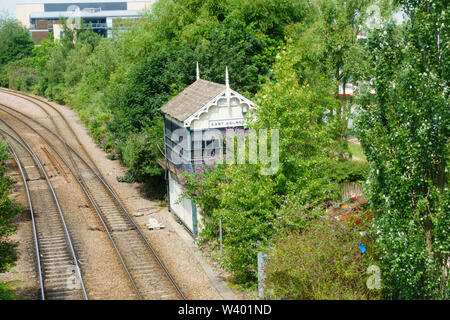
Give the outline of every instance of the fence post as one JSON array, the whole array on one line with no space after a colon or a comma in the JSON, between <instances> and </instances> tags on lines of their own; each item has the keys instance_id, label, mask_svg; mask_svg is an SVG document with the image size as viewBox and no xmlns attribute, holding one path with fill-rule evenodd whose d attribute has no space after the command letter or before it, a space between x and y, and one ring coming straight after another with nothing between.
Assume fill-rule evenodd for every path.
<instances>
[{"instance_id":1,"label":"fence post","mask_svg":"<svg viewBox=\"0 0 450 320\"><path fill-rule=\"evenodd\" d=\"M264 252L260 251L257 255L258 271L258 297L260 298L264 298L265 282L265 268L267 256L268 255Z\"/></svg>"},{"instance_id":2,"label":"fence post","mask_svg":"<svg viewBox=\"0 0 450 320\"><path fill-rule=\"evenodd\" d=\"M220 233L219 237L220 243L220 259L222 262L223 254L223 244L222 227L222 219L220 219L219 231Z\"/></svg>"}]
</instances>

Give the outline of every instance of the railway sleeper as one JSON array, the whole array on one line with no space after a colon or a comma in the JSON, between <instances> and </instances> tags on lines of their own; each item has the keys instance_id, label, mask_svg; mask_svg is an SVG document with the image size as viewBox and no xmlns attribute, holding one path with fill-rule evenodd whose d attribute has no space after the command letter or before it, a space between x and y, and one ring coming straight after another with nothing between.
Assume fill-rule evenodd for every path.
<instances>
[{"instance_id":1,"label":"railway sleeper","mask_svg":"<svg viewBox=\"0 0 450 320\"><path fill-rule=\"evenodd\" d=\"M135 230L135 227L119 226L111 226L110 228L112 232L123 232Z\"/></svg>"},{"instance_id":2,"label":"railway sleeper","mask_svg":"<svg viewBox=\"0 0 450 320\"><path fill-rule=\"evenodd\" d=\"M42 244L53 243L57 243L64 242L64 243L68 240L63 236L59 236L61 237L51 239L45 238L39 240L41 241L38 241Z\"/></svg>"},{"instance_id":3,"label":"railway sleeper","mask_svg":"<svg viewBox=\"0 0 450 320\"><path fill-rule=\"evenodd\" d=\"M74 261L72 260L74 259L66 254L64 255L57 255L53 256L49 255L43 256L41 257L41 261L45 262L49 261L48 262L57 260Z\"/></svg>"},{"instance_id":4,"label":"railway sleeper","mask_svg":"<svg viewBox=\"0 0 450 320\"><path fill-rule=\"evenodd\" d=\"M50 244L40 244L40 246L42 253L50 255L53 253L56 254L65 253L67 254L65 250L67 249L67 244L63 243L56 244L52 244L48 243Z\"/></svg>"},{"instance_id":5,"label":"railway sleeper","mask_svg":"<svg viewBox=\"0 0 450 320\"><path fill-rule=\"evenodd\" d=\"M44 267L44 272L49 273L59 273L63 274L64 273L68 273L66 274L72 273L72 269L73 271L75 267L73 264L61 263L55 263L57 262L49 264L48 262Z\"/></svg>"}]
</instances>

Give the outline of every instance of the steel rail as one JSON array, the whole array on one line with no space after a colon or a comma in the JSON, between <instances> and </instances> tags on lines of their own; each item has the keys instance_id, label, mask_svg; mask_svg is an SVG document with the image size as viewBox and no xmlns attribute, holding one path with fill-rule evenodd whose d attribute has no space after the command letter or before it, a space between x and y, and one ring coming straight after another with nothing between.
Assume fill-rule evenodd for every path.
<instances>
[{"instance_id":1,"label":"steel rail","mask_svg":"<svg viewBox=\"0 0 450 320\"><path fill-rule=\"evenodd\" d=\"M34 132L42 138L58 156L63 162L77 181L90 202L93 206L100 220L106 231L108 236L111 241L116 252L135 290L140 300L143 299L134 279L129 270L119 249L116 244L115 240L113 239L112 234L103 217L100 209L90 193L90 192L80 174L75 173L74 169L71 168L67 161L56 149L49 141L33 128L25 123L24 121L17 117L6 111L5 112L30 128ZM5 105L0 104L1 107ZM6 122L5 125L9 126ZM45 129L49 130L48 128Z\"/></svg>"},{"instance_id":2,"label":"steel rail","mask_svg":"<svg viewBox=\"0 0 450 320\"><path fill-rule=\"evenodd\" d=\"M94 174L114 198L119 205L123 212L131 223L134 226L140 237L151 251L153 255L156 259L173 285L184 300L187 299L183 292L174 279L156 252L135 222L123 204L119 197L97 170L96 170L70 145L58 134L39 122L23 113L2 104L0 105L11 110L34 122L57 138L79 158ZM58 113L76 138L80 146L86 154L88 154L84 149L78 138L62 114L57 109L46 102L34 97L32 98L44 103L49 106ZM31 102L45 112L52 120L52 121L57 129L57 126L50 114L37 103L18 94L8 92L2 88L0 91L22 98ZM125 265L124 266L133 281L133 285L136 287L134 281ZM103 219L101 219L103 224L105 225ZM43 138L41 134L37 133ZM51 148L56 151L54 147ZM81 175L78 176L83 179ZM63 158L59 155L62 160ZM89 158L94 163L90 157ZM24 121L19 119L20 121ZM110 238L112 240L111 235Z\"/></svg>"},{"instance_id":3,"label":"steel rail","mask_svg":"<svg viewBox=\"0 0 450 320\"><path fill-rule=\"evenodd\" d=\"M70 131L78 144L84 152L87 157L101 177L100 171L94 161L90 155L84 148L81 142L71 126L68 122L63 114L56 108L46 101L42 99L11 89L0 88L0 92L3 92L15 96L24 100L28 101L37 106L47 114L55 127L58 134L59 134L58 128L52 116L40 105L36 103L36 101L40 102L48 106L56 112L61 118L65 122L66 126Z\"/></svg>"},{"instance_id":4,"label":"steel rail","mask_svg":"<svg viewBox=\"0 0 450 320\"><path fill-rule=\"evenodd\" d=\"M72 151L94 174L104 186L110 193L117 202L122 210L125 214L127 218L135 228L139 235L141 239L145 242L147 246L151 251L153 255L156 259L165 272L169 279L183 299L185 300L187 299L181 289L175 281L173 277L168 270L156 252L141 231L130 215L118 196L105 180L97 173L95 169L92 168L88 162L84 160L82 156L68 144L64 140L63 138L44 125L38 122L34 119L20 112L2 104L0 106L11 110L34 122L56 137ZM46 141L64 162L70 169L70 167L64 159L55 149L52 144L47 141L43 136L31 127L29 127L39 135ZM4 110L4 111L23 123L28 126L24 121ZM75 175L73 176L82 178L82 175ZM128 268L124 265L124 266L129 274ZM139 292L138 294L140 297L141 295ZM107 231L110 228L106 228ZM135 282L133 285L135 286Z\"/></svg>"},{"instance_id":5,"label":"steel rail","mask_svg":"<svg viewBox=\"0 0 450 320\"><path fill-rule=\"evenodd\" d=\"M88 300L88 298L78 261L68 229L65 220L63 213L54 189L52 184L47 174L40 161L34 152L28 144L18 132L7 123L4 120L0 119L0 122L4 123L10 130L12 130L23 143L6 131L0 128L0 132L2 132L7 135L14 140L26 150L31 155L35 162L38 167L43 174L51 192L54 200L57 207L58 211L69 248L75 265L78 278L82 287L82 290L85 300Z\"/></svg>"},{"instance_id":6,"label":"steel rail","mask_svg":"<svg viewBox=\"0 0 450 320\"><path fill-rule=\"evenodd\" d=\"M14 92L15 93L7 92L11 90L0 89L0 91L13 95L28 101L37 106L47 114L53 123L58 132L58 127L53 118L44 108L31 99L33 99L43 103L53 109L61 118L65 122L68 129L70 130L83 151L87 154L89 159L95 167L95 169L86 161L83 158L78 152L63 139L59 132L56 135L54 132L44 125L22 113L8 107L8 108L17 112L36 123L58 138L58 139L84 162L110 192L118 203L129 220L134 226L143 240L152 252L157 260L164 270L172 283L185 301L187 299L182 291L154 249L142 233L139 227L138 227L118 196L105 180L96 166L93 160L84 148L78 137L62 113L56 108L44 100L26 94ZM83 179L81 174L79 178Z\"/></svg>"},{"instance_id":7,"label":"steel rail","mask_svg":"<svg viewBox=\"0 0 450 320\"><path fill-rule=\"evenodd\" d=\"M36 226L33 207L30 193L26 177L21 163L12 145L8 141L8 146L11 153L19 169L23 181L27 196L27 200L29 205L32 222L34 239L36 254L38 268L39 282L40 282L41 300L45 300L44 286L43 281L42 269L42 265L40 257L40 248L38 240L38 236ZM0 135L5 138L3 134Z\"/></svg>"}]
</instances>

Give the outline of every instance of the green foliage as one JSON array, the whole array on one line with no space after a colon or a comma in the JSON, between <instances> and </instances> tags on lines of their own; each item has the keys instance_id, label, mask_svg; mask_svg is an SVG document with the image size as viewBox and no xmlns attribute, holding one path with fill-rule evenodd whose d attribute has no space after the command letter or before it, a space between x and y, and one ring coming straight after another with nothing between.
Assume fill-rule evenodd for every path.
<instances>
[{"instance_id":1,"label":"green foliage","mask_svg":"<svg viewBox=\"0 0 450 320\"><path fill-rule=\"evenodd\" d=\"M162 156L161 151L163 148L163 134L162 121L157 121L157 124L151 127L146 129L140 134L130 135L126 143L122 147L122 158L125 165L132 171L137 172L136 177L138 181L144 181L150 177L161 175L163 170L157 162L157 159Z\"/></svg>"},{"instance_id":2,"label":"green foliage","mask_svg":"<svg viewBox=\"0 0 450 320\"><path fill-rule=\"evenodd\" d=\"M375 209L379 213L377 217L379 231L378 244L380 248L385 290L388 298L407 299L449 299L448 265L450 250L450 218L448 184L449 156L449 100L446 82L448 78L448 42L449 30L446 1L398 1L405 9L409 18L400 29L391 24L372 35L369 40L369 46L372 53L371 61L375 76L373 80L374 96L368 91L360 100L361 107L357 130L371 168L369 181L370 195ZM443 39L442 44L436 39Z\"/></svg>"},{"instance_id":3,"label":"green foliage","mask_svg":"<svg viewBox=\"0 0 450 320\"><path fill-rule=\"evenodd\" d=\"M223 227L224 255L222 263L241 285L251 287L255 285L256 275L256 259L258 251L263 251L273 245L281 232L286 229L301 230L322 211L326 205L339 197L339 183L345 181L358 181L364 179L365 166L346 161L338 161L334 152L335 144L332 138L335 129L332 117L328 116L328 122L323 121L327 110L335 108L337 101L333 97L334 87L322 78L311 68L309 73L301 81L297 67L304 59L298 52L300 43L289 41L287 47L280 52L273 67L273 80L267 80L256 97L259 107L251 127L255 129L280 129L280 167L277 173L271 176L260 175L261 165L239 165L211 167L207 166L198 172L186 172L183 183L185 187L185 197L192 199L201 210L205 226L201 234L202 238L217 246L218 226L221 218ZM288 210L301 211L298 215L285 214Z\"/></svg>"},{"instance_id":4,"label":"green foliage","mask_svg":"<svg viewBox=\"0 0 450 320\"><path fill-rule=\"evenodd\" d=\"M40 69L41 71L45 71L47 61L50 59L52 50L56 48L57 48L57 44L53 41L48 39L45 39L41 41L39 46L35 46L33 50L32 51L32 66L37 69Z\"/></svg>"},{"instance_id":5,"label":"green foliage","mask_svg":"<svg viewBox=\"0 0 450 320\"><path fill-rule=\"evenodd\" d=\"M101 37L95 33L89 28L76 31L76 41L74 44L75 31L65 30L66 36L54 47L49 46L45 49L50 51L43 70L42 81L46 86L41 89L46 96L60 103L68 103L75 92L76 87L83 77L84 71L87 66L86 61L90 56L100 41Z\"/></svg>"},{"instance_id":6,"label":"green foliage","mask_svg":"<svg viewBox=\"0 0 450 320\"><path fill-rule=\"evenodd\" d=\"M221 167L215 168L206 166L205 171L194 174L186 172L184 183L187 196L195 201L202 209L202 214L205 218L205 229L202 233L202 239L216 241L219 230L219 220L222 218L224 246L225 250L222 263L235 277L237 282L248 286L256 280L256 256L261 247L267 246L275 231L272 224L279 198L275 193L274 184L270 177L266 176L260 177L258 167L248 165L244 166Z\"/></svg>"},{"instance_id":7,"label":"green foliage","mask_svg":"<svg viewBox=\"0 0 450 320\"><path fill-rule=\"evenodd\" d=\"M348 142L349 151L353 158L353 156L354 156L364 161L366 158L363 152L361 145L356 143L350 142Z\"/></svg>"},{"instance_id":8,"label":"green foliage","mask_svg":"<svg viewBox=\"0 0 450 320\"><path fill-rule=\"evenodd\" d=\"M369 0L226 0L158 1L143 19L129 24L126 32L115 30L115 39L102 39L89 28L73 32L66 30L66 37L57 42L46 41L32 50L28 33L9 20L0 24L0 84L41 94L61 103L67 103L76 110L94 138L114 159L119 158L131 169L121 181L145 181L161 190L162 171L157 163L163 143L159 108L195 80L195 61L199 62L202 79L223 83L225 66L229 67L232 87L255 101L259 106L252 129L280 129L280 169L272 176L260 176L260 166L206 167L202 172L186 174L186 194L201 208L205 226L201 237L216 246L219 219L223 220L225 252L223 264L244 286L254 286L256 253L276 246L271 280L276 297L333 298L377 298L379 293L369 293L361 286L367 261L360 257L352 242L359 239L352 236L337 238L331 234L325 238L325 231L332 231L330 221L320 216L326 207L340 198L340 182L364 181L370 170L369 187L372 206L378 212L376 222L384 288L388 298L448 298L448 280L443 276L448 270L444 263L449 259L448 133L448 26L444 0L427 1L398 0L410 17L404 26L391 26L373 32L368 41L357 41L357 33L363 29L368 7L376 2ZM374 97L367 91L359 102L361 108L356 130L369 163L347 161L348 155L358 150L350 149L345 139L352 100L336 99L339 84L373 79ZM319 249L311 260L301 257L302 265L296 266L297 250L311 251L316 243ZM351 256L341 265L326 263L324 257ZM392 10L389 0L376 1L386 18ZM301 288L295 286L296 278L306 285ZM323 274L323 278L314 280L314 273ZM283 264L282 255L289 257Z\"/></svg>"},{"instance_id":9,"label":"green foliage","mask_svg":"<svg viewBox=\"0 0 450 320\"><path fill-rule=\"evenodd\" d=\"M347 182L364 182L368 176L369 170L369 165L364 162L342 161L338 161L331 164L329 168L329 176L333 178L336 182L340 183Z\"/></svg>"},{"instance_id":10,"label":"green foliage","mask_svg":"<svg viewBox=\"0 0 450 320\"><path fill-rule=\"evenodd\" d=\"M0 21L0 66L4 66L6 64L11 61L19 60L26 57L30 56L34 47L34 43L30 37L28 30L20 25L17 21L7 18L2 18Z\"/></svg>"},{"instance_id":11,"label":"green foliage","mask_svg":"<svg viewBox=\"0 0 450 320\"><path fill-rule=\"evenodd\" d=\"M332 199L337 196L336 192L337 188L333 183L333 178L326 173L331 173L328 169L336 160L334 149L335 145L333 138L335 134L334 118L330 114L325 122L326 115L336 107L337 101L333 97L333 86L327 81L314 81L320 77L311 68L308 75L303 74L303 80L299 76L298 65L306 62L302 55L298 53L299 48L303 45L302 41L298 42L288 41L288 47L280 52L274 65L273 75L276 80L268 81L257 95L256 100L260 107L256 114L256 120L252 126L256 129L280 129L280 168L277 179L279 194L303 194L305 203L319 203L326 199Z\"/></svg>"},{"instance_id":12,"label":"green foliage","mask_svg":"<svg viewBox=\"0 0 450 320\"><path fill-rule=\"evenodd\" d=\"M7 271L16 259L16 254L14 250L16 245L5 240L5 238L13 232L16 228L12 225L12 221L20 210L20 208L12 198L11 200L11 195L14 191L14 182L7 174L6 163L10 157L6 151L7 145L1 141L0 146L0 273Z\"/></svg>"},{"instance_id":13,"label":"green foliage","mask_svg":"<svg viewBox=\"0 0 450 320\"><path fill-rule=\"evenodd\" d=\"M227 179L218 189L217 201L222 205L214 211L215 223L221 217L224 228L224 245L227 249L224 258L224 263L240 283L245 283L256 279L256 256L260 246L267 246L269 241L274 234L274 230L271 224L279 199L276 195L275 186L272 180L268 176L261 177L256 167L247 166L232 170L227 171Z\"/></svg>"},{"instance_id":14,"label":"green foliage","mask_svg":"<svg viewBox=\"0 0 450 320\"><path fill-rule=\"evenodd\" d=\"M13 89L28 91L32 90L35 87L39 80L38 74L37 70L32 67L31 58L26 58L21 60L10 62L5 68L8 75L9 87Z\"/></svg>"},{"instance_id":15,"label":"green foliage","mask_svg":"<svg viewBox=\"0 0 450 320\"><path fill-rule=\"evenodd\" d=\"M364 22L367 17L367 8L375 2L379 6L384 1L358 0L319 0L316 4L316 13L314 22L306 26L302 25L293 27L291 33L296 37L300 36L295 45L295 66L301 84L306 83L317 88L321 88L320 97L330 97L329 90L331 89L333 95L337 96L340 84L344 89L344 95L346 84L351 82L355 83L368 73L367 58L369 54L363 41L358 41L357 36L364 28ZM334 111L337 115L334 120L334 138L344 139L346 131L352 103L351 99L345 98L328 111ZM335 150L341 155L347 151L344 144L335 144ZM389 10L387 5L382 13L386 14Z\"/></svg>"},{"instance_id":16,"label":"green foliage","mask_svg":"<svg viewBox=\"0 0 450 320\"><path fill-rule=\"evenodd\" d=\"M12 289L10 284L7 284L1 281L0 282L0 301L3 300L13 300L17 299L17 297L15 291Z\"/></svg>"},{"instance_id":17,"label":"green foliage","mask_svg":"<svg viewBox=\"0 0 450 320\"><path fill-rule=\"evenodd\" d=\"M3 142L0 142L0 273L7 272L17 259L17 255L15 249L17 245L6 240L5 238L14 232L15 228L11 223L20 210L20 208L11 196L14 191L14 181L7 174L7 168L6 166L11 156L7 152L7 144ZM0 300L12 300L16 298L15 292L11 289L9 285L0 281Z\"/></svg>"},{"instance_id":18,"label":"green foliage","mask_svg":"<svg viewBox=\"0 0 450 320\"><path fill-rule=\"evenodd\" d=\"M109 123L109 127L112 132L119 137L127 136L130 131L138 132L149 126L152 122L159 114L159 108L170 99L171 93L175 94L182 90L187 83L190 77L189 73L185 72L181 73L180 66L188 61L195 61L191 54L185 50L185 46L175 43L173 44L164 46L159 49L154 51L150 56L142 60L138 63L128 67L126 78L124 83L120 85L120 91L114 85L107 94L111 99L109 105L114 115L113 121Z\"/></svg>"},{"instance_id":19,"label":"green foliage","mask_svg":"<svg viewBox=\"0 0 450 320\"><path fill-rule=\"evenodd\" d=\"M371 291L366 286L367 277L366 272L368 266L374 264L376 255L376 250L370 235L360 236L359 229L348 223L339 221L332 217L326 215L313 220L307 224L303 231L292 231L284 233L277 242L276 246L270 253L266 271L268 285L266 290L272 298L281 299L310 300L337 300L347 299L355 300L378 299L382 296L378 290ZM359 247L359 243L363 243L368 252L362 254ZM290 215L304 215L293 208Z\"/></svg>"},{"instance_id":20,"label":"green foliage","mask_svg":"<svg viewBox=\"0 0 450 320\"><path fill-rule=\"evenodd\" d=\"M0 86L8 86L8 76L6 67L8 63L22 59L31 56L34 45L34 43L31 38L27 29L22 27L16 20L0 17Z\"/></svg>"},{"instance_id":21,"label":"green foliage","mask_svg":"<svg viewBox=\"0 0 450 320\"><path fill-rule=\"evenodd\" d=\"M69 104L74 106L78 111L82 111L85 109L90 109L93 107L107 109L103 100L105 87L107 87L112 73L116 70L118 64L117 43L109 39L101 39L98 44L84 61L82 78L75 89L76 91L74 95L70 97ZM89 129L97 126L88 124ZM108 119L99 119L103 123ZM101 115L93 117L98 119L100 116Z\"/></svg>"}]
</instances>

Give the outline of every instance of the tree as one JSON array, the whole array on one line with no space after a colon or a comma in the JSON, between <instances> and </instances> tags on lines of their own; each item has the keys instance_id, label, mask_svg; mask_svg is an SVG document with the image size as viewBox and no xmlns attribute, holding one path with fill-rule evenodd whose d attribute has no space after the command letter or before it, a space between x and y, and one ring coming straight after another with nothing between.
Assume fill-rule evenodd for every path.
<instances>
[{"instance_id":1,"label":"tree","mask_svg":"<svg viewBox=\"0 0 450 320\"><path fill-rule=\"evenodd\" d=\"M28 30L20 25L16 20L6 18L0 20L0 66L1 66L11 61L18 60L31 55L34 45Z\"/></svg>"},{"instance_id":2,"label":"tree","mask_svg":"<svg viewBox=\"0 0 450 320\"><path fill-rule=\"evenodd\" d=\"M299 66L308 64L305 58L301 53L302 42L289 40L287 45L279 54L273 70L273 80L268 80L256 97L256 101L259 106L256 116L255 129L280 129L280 172L289 182L284 188L286 193L291 188L290 192L306 189L307 181L303 184L297 182L302 179L309 180L317 173L313 168L327 162L333 146L331 125L333 121L330 116L328 123L323 121L327 110L334 109L337 101L332 96L333 90L328 80L321 77L320 71L307 67L308 72L303 72ZM320 55L321 49L312 45L314 52L309 57L316 55L313 59L317 63L316 57Z\"/></svg>"},{"instance_id":3,"label":"tree","mask_svg":"<svg viewBox=\"0 0 450 320\"><path fill-rule=\"evenodd\" d=\"M336 122L336 138L340 139L341 148L338 152L346 151L344 139L347 133L348 122L351 112L351 107L354 99L346 97L346 86L351 83L355 85L369 73L367 62L369 55L364 40L358 40L358 36L363 32L367 31L366 23L372 6L379 8L380 17L391 14L390 0L318 0L316 4L316 15L313 23L307 28L303 30L293 29L293 34L299 38L297 47L298 53L303 56L303 61L296 66L300 77L307 77L309 73L319 75L334 88L332 93L339 102L334 109L328 110L337 115ZM339 96L339 86L343 88L343 98Z\"/></svg>"},{"instance_id":4,"label":"tree","mask_svg":"<svg viewBox=\"0 0 450 320\"><path fill-rule=\"evenodd\" d=\"M8 18L0 18L0 86L5 86L9 83L5 74L5 66L10 62L19 60L29 56L31 56L34 44L27 29L23 27L15 20Z\"/></svg>"},{"instance_id":5,"label":"tree","mask_svg":"<svg viewBox=\"0 0 450 320\"><path fill-rule=\"evenodd\" d=\"M376 218L379 230L378 243L380 248L384 283L387 297L404 299L449 298L448 266L450 250L450 199L448 191L449 151L449 95L447 83L449 74L448 52L449 42L448 8L444 0L429 1L401 0L397 1L408 15L408 20L400 28L391 23L369 37L369 48L372 53L371 61L374 71L372 85L361 98L357 131L371 166L370 183L370 196L374 207L378 213ZM375 89L375 95L370 94L371 89Z\"/></svg>"}]
</instances>

